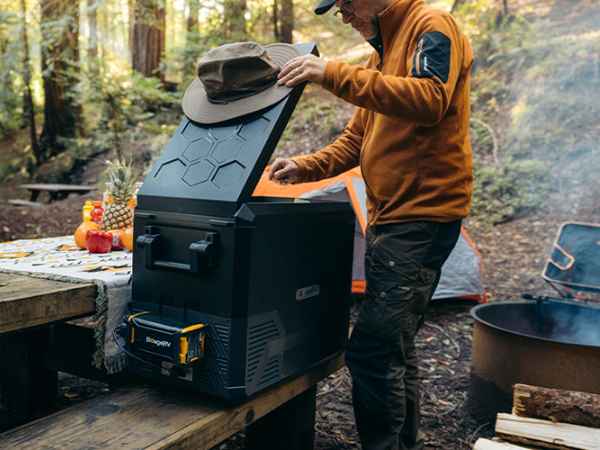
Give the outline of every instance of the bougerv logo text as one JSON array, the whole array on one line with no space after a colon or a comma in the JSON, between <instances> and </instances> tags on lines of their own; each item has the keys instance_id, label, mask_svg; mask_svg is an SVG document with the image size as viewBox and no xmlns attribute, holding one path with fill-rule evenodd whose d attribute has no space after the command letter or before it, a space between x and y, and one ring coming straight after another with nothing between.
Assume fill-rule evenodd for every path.
<instances>
[{"instance_id":1,"label":"bougerv logo text","mask_svg":"<svg viewBox=\"0 0 600 450\"><path fill-rule=\"evenodd\" d=\"M147 336L144 342L154 345L158 347L167 347L167 348L171 346L171 342L164 340L160 340Z\"/></svg>"}]
</instances>

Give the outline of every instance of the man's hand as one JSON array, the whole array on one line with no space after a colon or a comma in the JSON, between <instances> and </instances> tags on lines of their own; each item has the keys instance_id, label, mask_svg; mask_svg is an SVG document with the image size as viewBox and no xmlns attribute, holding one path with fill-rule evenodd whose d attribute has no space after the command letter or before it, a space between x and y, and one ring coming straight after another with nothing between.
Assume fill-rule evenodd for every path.
<instances>
[{"instance_id":1,"label":"man's hand","mask_svg":"<svg viewBox=\"0 0 600 450\"><path fill-rule=\"evenodd\" d=\"M277 158L271 166L269 176L270 180L280 183L280 184L297 183L301 181L300 176L300 170L296 162L291 159L285 159Z\"/></svg>"},{"instance_id":2,"label":"man's hand","mask_svg":"<svg viewBox=\"0 0 600 450\"><path fill-rule=\"evenodd\" d=\"M286 63L278 75L278 84L292 87L304 82L309 81L322 85L324 78L325 70L327 62L324 60L311 54L296 57Z\"/></svg>"}]
</instances>

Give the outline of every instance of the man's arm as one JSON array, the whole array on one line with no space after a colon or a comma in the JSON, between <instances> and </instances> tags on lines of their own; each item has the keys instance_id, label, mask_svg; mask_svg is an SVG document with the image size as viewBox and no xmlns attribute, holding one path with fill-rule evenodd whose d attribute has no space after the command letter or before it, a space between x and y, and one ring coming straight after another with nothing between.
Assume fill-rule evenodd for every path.
<instances>
[{"instance_id":1,"label":"man's arm","mask_svg":"<svg viewBox=\"0 0 600 450\"><path fill-rule=\"evenodd\" d=\"M331 144L313 154L295 157L293 160L298 166L300 173L299 178L303 181L316 181L325 178L333 177L358 165L359 162L364 130L364 121L366 117L365 111L361 108L357 108L348 124L340 136Z\"/></svg>"},{"instance_id":2,"label":"man's arm","mask_svg":"<svg viewBox=\"0 0 600 450\"><path fill-rule=\"evenodd\" d=\"M377 70L339 62L327 62L312 55L305 55L293 59L284 66L279 76L279 83L290 87L306 81L318 83L336 95L357 106L390 116L405 117L424 125L435 125L443 118L449 107L457 81L463 69L472 65L472 54L467 53L468 60L463 61L464 42L450 16L440 15L430 19L424 27L410 61L408 76L386 75Z\"/></svg>"},{"instance_id":3,"label":"man's arm","mask_svg":"<svg viewBox=\"0 0 600 450\"><path fill-rule=\"evenodd\" d=\"M329 62L326 67L322 85L336 95L355 105L390 116L408 117L424 125L435 125L443 118L450 104L458 78L463 68L463 43L451 19L445 16L439 16L431 19L420 36L409 66L409 76L384 75L379 71L339 62Z\"/></svg>"}]
</instances>

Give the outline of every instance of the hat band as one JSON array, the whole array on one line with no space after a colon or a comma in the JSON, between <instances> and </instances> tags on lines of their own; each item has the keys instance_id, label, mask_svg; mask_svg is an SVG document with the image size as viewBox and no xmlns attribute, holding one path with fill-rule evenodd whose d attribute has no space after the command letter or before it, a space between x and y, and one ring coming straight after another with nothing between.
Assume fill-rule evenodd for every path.
<instances>
[{"instance_id":1,"label":"hat band","mask_svg":"<svg viewBox=\"0 0 600 450\"><path fill-rule=\"evenodd\" d=\"M234 90L230 90L223 93L215 94L209 94L207 91L207 98L210 103L222 105L227 104L242 99L247 98L264 91L272 87L276 83L277 79L276 75L271 79L266 80L266 83L259 86L255 86L250 88L243 88Z\"/></svg>"}]
</instances>

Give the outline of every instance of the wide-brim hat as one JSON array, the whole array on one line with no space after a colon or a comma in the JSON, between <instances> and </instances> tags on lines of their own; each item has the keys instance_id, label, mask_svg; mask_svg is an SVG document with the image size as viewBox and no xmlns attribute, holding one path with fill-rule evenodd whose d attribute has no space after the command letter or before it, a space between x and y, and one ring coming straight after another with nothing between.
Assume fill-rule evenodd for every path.
<instances>
[{"instance_id":1,"label":"wide-brim hat","mask_svg":"<svg viewBox=\"0 0 600 450\"><path fill-rule=\"evenodd\" d=\"M331 9L335 4L335 0L322 0L318 1L314 9L315 14L320 15L321 15L325 13Z\"/></svg>"},{"instance_id":2,"label":"wide-brim hat","mask_svg":"<svg viewBox=\"0 0 600 450\"><path fill-rule=\"evenodd\" d=\"M262 110L282 100L291 93L292 88L274 83L265 89L246 97L226 102L216 102L210 100L203 82L197 76L187 88L182 101L182 108L185 114L190 120L203 124L212 124L226 121ZM280 69L290 60L302 54L295 46L289 44L277 43L261 46L266 52L271 61Z\"/></svg>"}]
</instances>

